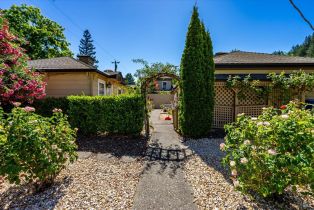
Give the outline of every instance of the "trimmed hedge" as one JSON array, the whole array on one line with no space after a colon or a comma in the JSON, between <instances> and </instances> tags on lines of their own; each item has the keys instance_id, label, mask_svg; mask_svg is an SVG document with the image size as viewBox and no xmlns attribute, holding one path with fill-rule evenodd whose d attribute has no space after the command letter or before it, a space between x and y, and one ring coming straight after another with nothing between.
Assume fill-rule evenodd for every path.
<instances>
[{"instance_id":1,"label":"trimmed hedge","mask_svg":"<svg viewBox=\"0 0 314 210\"><path fill-rule=\"evenodd\" d=\"M36 113L43 116L47 117L51 117L53 114L52 110L55 108L62 109L62 110L64 114L68 114L69 104L68 99L65 97L58 98L50 97L46 97L46 98L38 100L35 100L33 104L31 105L36 109Z\"/></svg>"},{"instance_id":2,"label":"trimmed hedge","mask_svg":"<svg viewBox=\"0 0 314 210\"><path fill-rule=\"evenodd\" d=\"M141 95L130 94L132 95L108 96L70 96L67 98L69 102L69 108L68 112L71 125L79 128L79 132L83 134L109 133L113 134L136 135L142 131L144 119L144 102Z\"/></svg>"}]
</instances>

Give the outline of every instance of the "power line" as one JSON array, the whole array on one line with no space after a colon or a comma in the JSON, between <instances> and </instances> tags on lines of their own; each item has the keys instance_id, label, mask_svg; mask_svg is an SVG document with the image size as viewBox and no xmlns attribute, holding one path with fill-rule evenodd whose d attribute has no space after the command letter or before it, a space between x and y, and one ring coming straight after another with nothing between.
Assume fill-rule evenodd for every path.
<instances>
[{"instance_id":1,"label":"power line","mask_svg":"<svg viewBox=\"0 0 314 210\"><path fill-rule=\"evenodd\" d=\"M297 7L293 1L294 0L289 0L289 1L294 8L299 14L304 21L308 24L313 31L314 31L314 27L311 23L304 15L301 10Z\"/></svg>"},{"instance_id":2,"label":"power line","mask_svg":"<svg viewBox=\"0 0 314 210\"><path fill-rule=\"evenodd\" d=\"M81 31L83 32L84 30L81 26L76 23L73 19L64 12L55 4L53 0L51 1L50 1L54 8L57 10L65 17L76 27ZM99 48L113 59L116 60L115 56L114 56L107 50L103 47L102 46L99 42L96 42L98 41L94 39L94 41L98 48ZM127 69L123 66L125 69L125 70Z\"/></svg>"}]
</instances>

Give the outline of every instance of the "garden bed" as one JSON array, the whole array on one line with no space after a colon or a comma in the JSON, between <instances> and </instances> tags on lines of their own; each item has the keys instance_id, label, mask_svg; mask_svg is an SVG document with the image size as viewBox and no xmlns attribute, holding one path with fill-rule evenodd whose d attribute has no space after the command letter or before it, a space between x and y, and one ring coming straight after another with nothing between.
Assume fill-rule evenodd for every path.
<instances>
[{"instance_id":1,"label":"garden bed","mask_svg":"<svg viewBox=\"0 0 314 210\"><path fill-rule=\"evenodd\" d=\"M244 195L233 187L232 182L229 178L230 174L221 164L221 160L224 155L219 149L219 144L223 142L223 139L203 139L199 140L191 140L185 143L188 147L194 151L195 155L188 159L185 165L185 179L191 184L196 203L200 209L212 209L216 208L225 209L314 209L314 198L309 196L305 196L300 193L292 193L291 191L287 190L284 195L276 199L264 199L255 195L249 196Z\"/></svg>"},{"instance_id":2,"label":"garden bed","mask_svg":"<svg viewBox=\"0 0 314 210\"><path fill-rule=\"evenodd\" d=\"M85 159L80 159L70 165L59 174L54 185L39 193L31 193L31 186L27 185L17 186L9 184L8 182L0 183L0 209L22 208L23 209L85 209L131 209L136 188L138 182L143 169L142 151L146 146L146 140L143 138L97 136L88 138L80 137L78 139L79 151L91 154Z\"/></svg>"}]
</instances>

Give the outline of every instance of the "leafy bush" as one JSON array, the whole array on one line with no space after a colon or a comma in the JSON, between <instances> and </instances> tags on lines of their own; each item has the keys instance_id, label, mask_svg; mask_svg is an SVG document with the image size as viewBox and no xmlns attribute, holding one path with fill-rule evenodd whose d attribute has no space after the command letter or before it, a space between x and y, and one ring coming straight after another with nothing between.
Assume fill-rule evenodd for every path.
<instances>
[{"instance_id":1,"label":"leafy bush","mask_svg":"<svg viewBox=\"0 0 314 210\"><path fill-rule=\"evenodd\" d=\"M67 161L73 162L76 158L76 131L71 128L66 118L59 109L55 109L52 118L46 118L33 113L34 108L29 107L23 108L14 108L11 113L4 115L0 108L0 175L6 177L12 183L18 184L22 181L29 182L34 182L41 187L51 184L58 173L64 168Z\"/></svg>"},{"instance_id":2,"label":"leafy bush","mask_svg":"<svg viewBox=\"0 0 314 210\"><path fill-rule=\"evenodd\" d=\"M314 190L314 116L311 111L298 108L298 104L291 102L286 106L281 106L282 110L271 108L265 108L262 114L257 118L251 118L243 114L239 115L235 123L224 126L227 132L226 143L220 145L222 150L226 151L226 156L222 162L230 166L235 186L246 192L253 190L265 197L278 194L282 194L287 187L292 186L294 190L296 185L310 186L312 193Z\"/></svg>"},{"instance_id":3,"label":"leafy bush","mask_svg":"<svg viewBox=\"0 0 314 210\"><path fill-rule=\"evenodd\" d=\"M72 125L79 128L80 132L84 134L96 134L97 132L119 134L138 134L142 131L144 118L144 102L141 95L121 95L117 96L68 96L69 104L69 118Z\"/></svg>"},{"instance_id":4,"label":"leafy bush","mask_svg":"<svg viewBox=\"0 0 314 210\"><path fill-rule=\"evenodd\" d=\"M64 114L68 114L68 99L65 97L56 98L52 97L46 97L46 98L38 100L35 100L33 104L31 105L36 108L36 113L43 116L49 117L53 114L51 110L55 109L53 108L58 108L62 110Z\"/></svg>"},{"instance_id":5,"label":"leafy bush","mask_svg":"<svg viewBox=\"0 0 314 210\"><path fill-rule=\"evenodd\" d=\"M42 80L40 74L29 68L28 70L27 63L28 58L23 49L19 46L20 40L16 37L10 33L9 28L7 21L3 18L0 12L0 76L0 101L1 105L6 105L16 101L32 103L33 100L45 97L45 84Z\"/></svg>"}]
</instances>

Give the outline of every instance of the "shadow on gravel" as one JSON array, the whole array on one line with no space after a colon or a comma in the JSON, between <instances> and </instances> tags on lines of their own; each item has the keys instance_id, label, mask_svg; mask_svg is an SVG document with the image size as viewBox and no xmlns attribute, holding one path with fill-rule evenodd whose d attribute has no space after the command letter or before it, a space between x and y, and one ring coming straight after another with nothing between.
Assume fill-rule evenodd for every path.
<instances>
[{"instance_id":1,"label":"shadow on gravel","mask_svg":"<svg viewBox=\"0 0 314 210\"><path fill-rule=\"evenodd\" d=\"M80 136L77 138L78 150L79 151L98 153L109 153L114 156L117 157L127 156L136 157L142 156L146 149L147 145L147 139L143 136L132 137L126 136L117 136L101 135L89 137Z\"/></svg>"},{"instance_id":2,"label":"shadow on gravel","mask_svg":"<svg viewBox=\"0 0 314 210\"><path fill-rule=\"evenodd\" d=\"M36 193L32 193L32 187L29 183L28 185L16 186L11 187L3 193L0 194L0 209L54 209L58 203L60 199L64 196L66 188L72 183L72 179L66 176L63 180L57 181L50 187L40 192Z\"/></svg>"}]
</instances>

